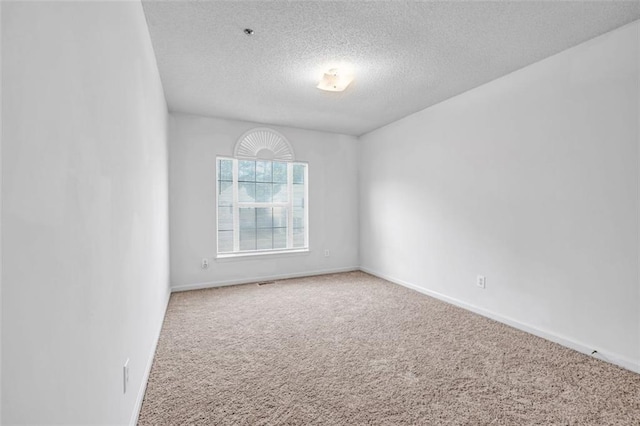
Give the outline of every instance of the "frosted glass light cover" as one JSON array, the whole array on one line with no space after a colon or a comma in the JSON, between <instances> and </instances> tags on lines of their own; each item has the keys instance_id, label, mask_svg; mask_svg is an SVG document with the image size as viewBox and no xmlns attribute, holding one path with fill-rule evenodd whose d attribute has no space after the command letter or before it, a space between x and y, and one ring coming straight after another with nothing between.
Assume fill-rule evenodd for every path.
<instances>
[{"instance_id":1,"label":"frosted glass light cover","mask_svg":"<svg viewBox=\"0 0 640 426\"><path fill-rule=\"evenodd\" d=\"M342 73L337 69L331 69L326 73L325 73L317 86L321 90L338 92L343 91L347 88L354 78L348 74Z\"/></svg>"}]
</instances>

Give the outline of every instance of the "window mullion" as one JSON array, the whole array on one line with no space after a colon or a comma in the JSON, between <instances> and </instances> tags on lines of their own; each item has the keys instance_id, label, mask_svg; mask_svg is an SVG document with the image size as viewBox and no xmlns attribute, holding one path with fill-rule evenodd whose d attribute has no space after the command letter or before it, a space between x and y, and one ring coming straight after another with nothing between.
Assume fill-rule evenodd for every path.
<instances>
[{"instance_id":1,"label":"window mullion","mask_svg":"<svg viewBox=\"0 0 640 426\"><path fill-rule=\"evenodd\" d=\"M248 208L266 208L283 207L287 207L289 203L280 203L260 202L239 202L239 207Z\"/></svg>"},{"instance_id":2,"label":"window mullion","mask_svg":"<svg viewBox=\"0 0 640 426\"><path fill-rule=\"evenodd\" d=\"M238 253L239 249L239 205L238 201L239 197L238 192L239 191L238 184L238 160L234 159L232 164L233 186L232 184L233 192L233 251Z\"/></svg>"},{"instance_id":3,"label":"window mullion","mask_svg":"<svg viewBox=\"0 0 640 426\"><path fill-rule=\"evenodd\" d=\"M308 196L309 198L308 181L309 183L308 174L308 166L304 168L304 188L305 186L304 195L304 247L309 248L309 203Z\"/></svg>"},{"instance_id":4,"label":"window mullion","mask_svg":"<svg viewBox=\"0 0 640 426\"><path fill-rule=\"evenodd\" d=\"M293 215L293 163L288 162L287 165L287 190L288 194L287 213L287 220L288 224L287 229L287 248L293 248L293 222L294 224Z\"/></svg>"}]
</instances>

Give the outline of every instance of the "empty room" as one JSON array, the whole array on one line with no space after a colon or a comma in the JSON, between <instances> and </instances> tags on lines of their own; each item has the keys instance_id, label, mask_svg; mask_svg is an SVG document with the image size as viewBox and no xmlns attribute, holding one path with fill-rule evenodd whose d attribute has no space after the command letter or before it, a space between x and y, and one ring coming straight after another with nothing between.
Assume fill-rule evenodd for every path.
<instances>
[{"instance_id":1,"label":"empty room","mask_svg":"<svg viewBox=\"0 0 640 426\"><path fill-rule=\"evenodd\" d=\"M16 425L640 425L640 1L227 1L173 0L77 1L0 1L0 189L0 424Z\"/></svg>"}]
</instances>

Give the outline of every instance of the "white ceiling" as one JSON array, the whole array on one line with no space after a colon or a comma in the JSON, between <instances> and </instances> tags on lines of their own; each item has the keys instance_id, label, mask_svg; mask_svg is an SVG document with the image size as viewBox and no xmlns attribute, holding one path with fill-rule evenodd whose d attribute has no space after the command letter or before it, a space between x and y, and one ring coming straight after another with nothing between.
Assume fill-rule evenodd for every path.
<instances>
[{"instance_id":1,"label":"white ceiling","mask_svg":"<svg viewBox=\"0 0 640 426\"><path fill-rule=\"evenodd\" d=\"M391 1L373 2L281 1L265 2L243 1L142 1L170 111L236 119L356 135L365 133L606 32L640 18L640 1L441 2ZM350 64L355 74L355 81L343 93L323 92L315 87L321 74L336 63ZM243 29L249 27L255 31L253 36L244 35Z\"/></svg>"}]
</instances>

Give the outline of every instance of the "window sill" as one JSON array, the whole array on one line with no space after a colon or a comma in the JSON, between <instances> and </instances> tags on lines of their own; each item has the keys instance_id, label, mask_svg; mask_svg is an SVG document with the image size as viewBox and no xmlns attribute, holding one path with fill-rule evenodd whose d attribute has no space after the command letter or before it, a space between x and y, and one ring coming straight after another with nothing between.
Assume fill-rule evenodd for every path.
<instances>
[{"instance_id":1,"label":"window sill","mask_svg":"<svg viewBox=\"0 0 640 426\"><path fill-rule=\"evenodd\" d=\"M298 249L286 250L274 251L254 252L240 253L218 254L215 260L218 261L250 260L258 258L287 257L294 256L307 255L311 252L308 248L306 249Z\"/></svg>"}]
</instances>

